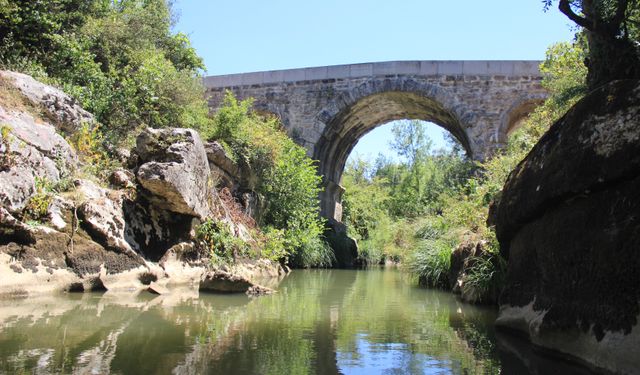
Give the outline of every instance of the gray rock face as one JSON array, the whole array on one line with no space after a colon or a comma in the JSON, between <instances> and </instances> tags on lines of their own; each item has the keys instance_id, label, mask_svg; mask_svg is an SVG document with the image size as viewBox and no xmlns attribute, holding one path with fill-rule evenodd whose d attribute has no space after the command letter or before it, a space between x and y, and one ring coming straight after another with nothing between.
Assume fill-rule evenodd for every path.
<instances>
[{"instance_id":1,"label":"gray rock face","mask_svg":"<svg viewBox=\"0 0 640 375\"><path fill-rule=\"evenodd\" d=\"M36 190L36 178L40 178L44 182L54 184L70 174L78 165L78 160L76 154L63 137L58 134L55 127L47 123L42 123L30 113L4 108L0 105L0 124L8 129L8 135L1 143L0 150L4 155L5 165L0 170L0 203L12 212L16 212L24 208L26 201Z\"/></svg>"},{"instance_id":2,"label":"gray rock face","mask_svg":"<svg viewBox=\"0 0 640 375\"><path fill-rule=\"evenodd\" d=\"M505 186L499 204L493 209L493 218L503 254L509 258L506 286L500 298L501 310L497 324L521 331L530 337L535 344L576 357L594 366L618 373L636 373L640 367L640 257L638 253L640 232L640 81L618 81L602 87L586 96L555 124L511 174Z\"/></svg>"},{"instance_id":3,"label":"gray rock face","mask_svg":"<svg viewBox=\"0 0 640 375\"><path fill-rule=\"evenodd\" d=\"M211 214L209 201L222 202L210 183L210 171L206 153L197 132L185 129L147 130L138 139L137 152L128 161L137 171L137 177L125 169L115 170L109 181L114 189L102 187L88 180L76 180L73 191L58 192L51 189L44 189L50 202L45 217L28 225L21 221L24 206L36 192L36 184L52 185L74 176L73 172L80 164L72 148L60 133L68 135L93 118L78 107L72 99L59 91L20 74L0 72L0 125L2 129L0 141L0 297L8 295L30 296L35 294L65 291L114 290L134 291L147 290L163 294L168 292L166 285L191 284L195 292L208 265L208 252L193 245L194 225ZM215 278L219 284L224 279L238 288L246 278L265 270L266 266L257 268L241 276L229 274ZM240 289L245 293L250 287L253 294L268 294L268 289L250 283Z\"/></svg>"},{"instance_id":4,"label":"gray rock face","mask_svg":"<svg viewBox=\"0 0 640 375\"><path fill-rule=\"evenodd\" d=\"M241 177L240 170L236 163L228 156L220 143L214 141L205 143L205 149L211 170L217 174L221 180L223 186L233 189L240 181Z\"/></svg>"},{"instance_id":5,"label":"gray rock face","mask_svg":"<svg viewBox=\"0 0 640 375\"><path fill-rule=\"evenodd\" d=\"M0 71L0 77L14 82L14 86L34 105L42 108L53 123L63 132L70 134L78 130L82 125L86 123L91 125L95 123L95 119L93 115L83 109L78 105L77 101L58 89L42 83L27 75L20 73L8 71Z\"/></svg>"},{"instance_id":6,"label":"gray rock face","mask_svg":"<svg viewBox=\"0 0 640 375\"><path fill-rule=\"evenodd\" d=\"M151 193L150 199L155 205L173 212L200 218L207 218L211 213L209 202L209 196L214 193L212 188L209 184L210 170L205 150L198 134L192 129L147 129L137 139L136 151L140 159L141 164L137 171L136 177L141 185Z\"/></svg>"},{"instance_id":7,"label":"gray rock face","mask_svg":"<svg viewBox=\"0 0 640 375\"><path fill-rule=\"evenodd\" d=\"M125 228L126 224L123 209L123 202L124 192L111 190L100 187L89 181L79 179L76 183L77 192L83 196L84 201L80 206L78 210L78 214L82 221L82 226L97 240L106 248L123 252L133 252L131 245L125 240Z\"/></svg>"}]
</instances>

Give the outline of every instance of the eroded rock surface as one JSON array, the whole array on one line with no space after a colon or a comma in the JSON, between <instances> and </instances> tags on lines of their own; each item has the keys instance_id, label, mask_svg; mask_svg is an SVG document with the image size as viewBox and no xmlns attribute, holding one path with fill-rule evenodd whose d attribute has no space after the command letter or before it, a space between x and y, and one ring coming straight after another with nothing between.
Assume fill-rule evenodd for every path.
<instances>
[{"instance_id":1,"label":"eroded rock surface","mask_svg":"<svg viewBox=\"0 0 640 375\"><path fill-rule=\"evenodd\" d=\"M535 344L576 357L596 367L627 374L637 373L640 366L640 328L637 323L640 312L640 257L638 251L640 240L640 83L636 81L617 81L590 93L553 126L509 177L493 217L503 254L508 257L508 270L506 287L500 298L501 310L497 324L524 332Z\"/></svg>"},{"instance_id":2,"label":"eroded rock surface","mask_svg":"<svg viewBox=\"0 0 640 375\"><path fill-rule=\"evenodd\" d=\"M229 213L224 204L239 205L228 191L222 200L215 189L207 154L198 134L190 129L147 129L138 137L136 150L124 157L130 170L119 168L110 175L109 184L95 180L86 171L78 174L85 166L66 139L85 126L93 126L94 118L58 89L44 85L25 75L0 71L0 296L29 296L60 291L75 292L94 290L131 293L147 290L165 295L178 285L184 285L196 294L205 273L216 274L217 286L225 280L234 288L257 295L269 294L271 290L249 281L254 277L280 278L286 273L279 264L267 261L241 261L223 277L210 263L208 250L196 245L195 228L203 219L214 218L230 225L232 233L249 241L252 218L236 222L241 208ZM216 169L221 174L233 167L224 153L214 160L222 165ZM37 201L37 215L31 215L29 206Z\"/></svg>"},{"instance_id":3,"label":"eroded rock surface","mask_svg":"<svg viewBox=\"0 0 640 375\"><path fill-rule=\"evenodd\" d=\"M208 292L225 293L244 293L255 296L266 295L274 293L272 289L258 285L253 282L246 277L220 270L210 271L203 275L199 285L199 290Z\"/></svg>"},{"instance_id":4,"label":"eroded rock surface","mask_svg":"<svg viewBox=\"0 0 640 375\"><path fill-rule=\"evenodd\" d=\"M140 184L151 193L151 200L158 206L177 213L202 218L210 217L211 211L209 202L213 187L209 185L210 171L206 153L198 133L190 129L146 129L137 139L136 150L141 164L137 171L136 175Z\"/></svg>"}]
</instances>

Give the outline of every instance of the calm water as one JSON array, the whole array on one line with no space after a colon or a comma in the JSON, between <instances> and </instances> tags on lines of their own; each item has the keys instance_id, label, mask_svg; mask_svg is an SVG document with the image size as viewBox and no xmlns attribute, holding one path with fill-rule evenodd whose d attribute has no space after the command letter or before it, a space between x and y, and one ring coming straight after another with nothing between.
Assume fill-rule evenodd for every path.
<instances>
[{"instance_id":1,"label":"calm water","mask_svg":"<svg viewBox=\"0 0 640 375\"><path fill-rule=\"evenodd\" d=\"M136 296L101 294L74 294L38 299L0 301L0 372L10 374L32 373L37 374L63 373L86 374L460 374L555 374L583 374L580 370L533 354L527 345L508 336L496 336L492 327L495 311L459 303L450 294L417 288L398 271L377 269L365 271L328 270L324 271L294 271L277 286L279 294L250 300L243 295L202 295L186 290L167 296L156 296L146 293Z\"/></svg>"}]
</instances>

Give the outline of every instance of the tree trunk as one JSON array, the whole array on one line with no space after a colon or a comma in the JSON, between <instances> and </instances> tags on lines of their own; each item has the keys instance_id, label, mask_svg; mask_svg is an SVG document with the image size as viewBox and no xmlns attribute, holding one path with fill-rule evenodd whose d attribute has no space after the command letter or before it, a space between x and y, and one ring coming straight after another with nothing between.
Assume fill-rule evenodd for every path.
<instances>
[{"instance_id":1,"label":"tree trunk","mask_svg":"<svg viewBox=\"0 0 640 375\"><path fill-rule=\"evenodd\" d=\"M635 47L632 42L628 39L628 35L621 35L621 30L627 6L618 1L618 6L622 16L607 20L602 10L599 10L593 0L582 0L583 13L591 22L591 27L586 28L590 52L587 64L588 69L587 84L591 90L614 80L640 78L640 61Z\"/></svg>"}]
</instances>

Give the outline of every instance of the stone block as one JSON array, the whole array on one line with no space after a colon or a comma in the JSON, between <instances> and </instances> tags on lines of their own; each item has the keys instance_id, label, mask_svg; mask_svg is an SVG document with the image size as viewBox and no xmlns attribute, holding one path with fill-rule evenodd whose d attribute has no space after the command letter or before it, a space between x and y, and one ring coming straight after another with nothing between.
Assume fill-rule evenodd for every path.
<instances>
[{"instance_id":1,"label":"stone block","mask_svg":"<svg viewBox=\"0 0 640 375\"><path fill-rule=\"evenodd\" d=\"M539 65L542 62L538 61L519 61L513 63L513 75L524 76L540 76Z\"/></svg>"},{"instance_id":2,"label":"stone block","mask_svg":"<svg viewBox=\"0 0 640 375\"><path fill-rule=\"evenodd\" d=\"M373 74L373 65L375 64L369 63L365 63L363 64L353 64L349 66L350 68L350 77L359 77L372 76Z\"/></svg>"},{"instance_id":3,"label":"stone block","mask_svg":"<svg viewBox=\"0 0 640 375\"><path fill-rule=\"evenodd\" d=\"M273 71L270 71L264 72L263 79L263 83L276 83L283 82L284 80L284 71L282 70L277 70Z\"/></svg>"},{"instance_id":4,"label":"stone block","mask_svg":"<svg viewBox=\"0 0 640 375\"><path fill-rule=\"evenodd\" d=\"M392 61L393 62L383 62L372 64L373 66L373 75L379 76L380 75L392 75L397 74L396 62Z\"/></svg>"},{"instance_id":5,"label":"stone block","mask_svg":"<svg viewBox=\"0 0 640 375\"><path fill-rule=\"evenodd\" d=\"M421 66L421 62L419 61L400 61L396 62L396 74L407 74L412 75L419 74L420 72Z\"/></svg>"},{"instance_id":6,"label":"stone block","mask_svg":"<svg viewBox=\"0 0 640 375\"><path fill-rule=\"evenodd\" d=\"M283 71L283 78L284 82L293 82L304 81L305 79L305 70L303 69L289 69L291 70L287 70Z\"/></svg>"},{"instance_id":7,"label":"stone block","mask_svg":"<svg viewBox=\"0 0 640 375\"><path fill-rule=\"evenodd\" d=\"M488 61L488 69L487 74L492 75L512 76L514 71L514 62L510 61Z\"/></svg>"},{"instance_id":8,"label":"stone block","mask_svg":"<svg viewBox=\"0 0 640 375\"><path fill-rule=\"evenodd\" d=\"M329 78L338 79L348 78L350 75L350 66L348 65L334 65L336 66L331 66L327 67L328 71L328 76Z\"/></svg>"},{"instance_id":9,"label":"stone block","mask_svg":"<svg viewBox=\"0 0 640 375\"><path fill-rule=\"evenodd\" d=\"M210 88L217 88L238 86L242 84L242 74L230 74L232 75L214 76L204 77L204 83L205 87Z\"/></svg>"},{"instance_id":10,"label":"stone block","mask_svg":"<svg viewBox=\"0 0 640 375\"><path fill-rule=\"evenodd\" d=\"M421 61L420 63L419 74L424 75L437 75L438 73L438 67L439 63L436 61Z\"/></svg>"},{"instance_id":11,"label":"stone block","mask_svg":"<svg viewBox=\"0 0 640 375\"><path fill-rule=\"evenodd\" d=\"M482 75L487 74L488 68L488 61L463 61L463 67L462 74L467 75Z\"/></svg>"},{"instance_id":12,"label":"stone block","mask_svg":"<svg viewBox=\"0 0 640 375\"><path fill-rule=\"evenodd\" d=\"M442 61L438 63L438 75L459 75L463 74L463 61Z\"/></svg>"},{"instance_id":13,"label":"stone block","mask_svg":"<svg viewBox=\"0 0 640 375\"><path fill-rule=\"evenodd\" d=\"M323 80L329 78L328 75L328 71L327 67L316 67L312 68L305 68L304 70L305 76L305 80Z\"/></svg>"},{"instance_id":14,"label":"stone block","mask_svg":"<svg viewBox=\"0 0 640 375\"><path fill-rule=\"evenodd\" d=\"M263 78L264 72L254 72L252 73L245 73L241 75L241 84L244 86L252 85L257 84L262 84L263 82Z\"/></svg>"}]
</instances>

